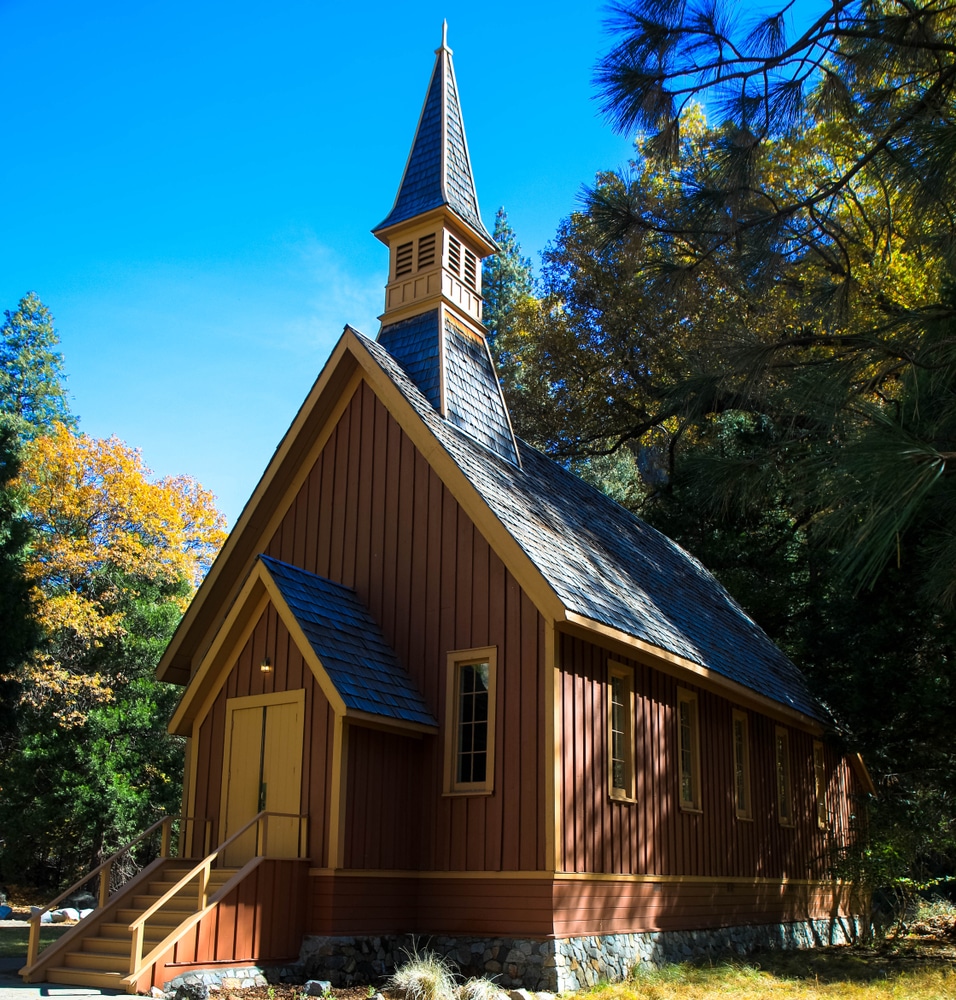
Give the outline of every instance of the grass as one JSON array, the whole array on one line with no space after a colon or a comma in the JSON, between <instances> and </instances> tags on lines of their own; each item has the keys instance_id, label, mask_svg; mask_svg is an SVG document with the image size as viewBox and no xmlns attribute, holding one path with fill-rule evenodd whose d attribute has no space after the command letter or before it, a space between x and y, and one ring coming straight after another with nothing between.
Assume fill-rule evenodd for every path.
<instances>
[{"instance_id":1,"label":"grass","mask_svg":"<svg viewBox=\"0 0 956 1000\"><path fill-rule=\"evenodd\" d=\"M388 988L396 993L405 1000L455 1000L457 992L454 968L450 961L430 951L419 952L415 947L406 954L407 962L397 970L388 981Z\"/></svg>"},{"instance_id":2,"label":"grass","mask_svg":"<svg viewBox=\"0 0 956 1000\"><path fill-rule=\"evenodd\" d=\"M737 1000L902 1000L943 1000L956 997L956 965L950 952L944 957L937 953L927 954L914 947L883 953L853 949L826 949L810 952L772 952L751 956L747 962L732 962L711 966L687 964L640 972L625 983L597 987L589 993L589 1000L714 1000L719 997Z\"/></svg>"},{"instance_id":3,"label":"grass","mask_svg":"<svg viewBox=\"0 0 956 1000\"><path fill-rule=\"evenodd\" d=\"M0 921L0 959L22 958L25 962L27 952L29 928L22 926L6 926ZM41 951L47 945L58 939L72 925L41 925L40 947Z\"/></svg>"}]
</instances>

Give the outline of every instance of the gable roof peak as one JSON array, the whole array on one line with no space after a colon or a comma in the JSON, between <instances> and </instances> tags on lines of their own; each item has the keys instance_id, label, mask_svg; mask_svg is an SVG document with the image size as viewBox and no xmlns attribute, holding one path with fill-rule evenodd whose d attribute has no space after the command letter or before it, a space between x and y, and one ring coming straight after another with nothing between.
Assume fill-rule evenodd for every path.
<instances>
[{"instance_id":1,"label":"gable roof peak","mask_svg":"<svg viewBox=\"0 0 956 1000\"><path fill-rule=\"evenodd\" d=\"M376 235L393 226L442 207L447 208L492 249L494 242L481 220L452 59L452 52L447 43L447 21L443 21L441 45L435 51L436 59L410 151L393 207L386 219L371 231Z\"/></svg>"}]
</instances>

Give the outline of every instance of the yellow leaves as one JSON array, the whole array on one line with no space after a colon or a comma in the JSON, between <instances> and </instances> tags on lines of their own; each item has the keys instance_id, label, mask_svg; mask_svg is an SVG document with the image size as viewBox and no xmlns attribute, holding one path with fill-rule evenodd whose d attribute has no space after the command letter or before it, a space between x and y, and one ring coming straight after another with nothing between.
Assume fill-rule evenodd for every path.
<instances>
[{"instance_id":1,"label":"yellow leaves","mask_svg":"<svg viewBox=\"0 0 956 1000\"><path fill-rule=\"evenodd\" d=\"M85 722L89 709L112 700L114 691L100 673L85 674L72 671L47 656L38 656L26 665L20 677L22 684L22 702L36 709L47 708L53 720L64 727L81 726Z\"/></svg>"},{"instance_id":2,"label":"yellow leaves","mask_svg":"<svg viewBox=\"0 0 956 1000\"><path fill-rule=\"evenodd\" d=\"M64 587L75 588L98 569L108 565L124 573L171 580L183 577L196 587L225 538L225 525L211 494L188 476L170 477L153 482L139 452L114 437L100 441L57 424L52 434L35 439L25 456L20 479L38 537L28 571L45 593Z\"/></svg>"},{"instance_id":3,"label":"yellow leaves","mask_svg":"<svg viewBox=\"0 0 956 1000\"><path fill-rule=\"evenodd\" d=\"M32 583L35 612L49 641L46 652L27 667L24 700L48 706L64 724L77 724L83 717L82 706L110 699L110 687L99 675L87 673L82 664L86 655L109 639L125 635L123 598L136 598L137 580L169 585L186 580L190 589L177 600L182 611L224 540L225 524L211 494L187 475L153 481L140 453L115 437L99 440L57 424L48 435L36 438L27 447L16 487L19 491L35 532L25 569Z\"/></svg>"}]
</instances>

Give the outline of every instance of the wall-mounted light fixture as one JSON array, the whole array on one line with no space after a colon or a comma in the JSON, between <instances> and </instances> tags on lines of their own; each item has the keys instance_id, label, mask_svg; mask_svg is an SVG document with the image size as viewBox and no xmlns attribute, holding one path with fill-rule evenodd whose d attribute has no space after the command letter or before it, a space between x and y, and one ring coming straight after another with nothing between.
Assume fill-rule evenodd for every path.
<instances>
[{"instance_id":1,"label":"wall-mounted light fixture","mask_svg":"<svg viewBox=\"0 0 956 1000\"><path fill-rule=\"evenodd\" d=\"M264 673L272 672L272 666L269 658L267 657L262 660L260 667L260 671Z\"/></svg>"}]
</instances>

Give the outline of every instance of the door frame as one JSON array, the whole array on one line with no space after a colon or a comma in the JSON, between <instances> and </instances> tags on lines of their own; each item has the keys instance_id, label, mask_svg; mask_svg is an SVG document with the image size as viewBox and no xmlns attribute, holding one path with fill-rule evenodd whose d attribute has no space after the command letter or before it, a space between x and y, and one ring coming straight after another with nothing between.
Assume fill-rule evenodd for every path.
<instances>
[{"instance_id":1,"label":"door frame","mask_svg":"<svg viewBox=\"0 0 956 1000\"><path fill-rule=\"evenodd\" d=\"M286 704L297 704L300 710L302 725L299 742L300 762L299 810L301 814L302 800L301 780L305 772L304 762L301 758L304 750L305 716L305 688L257 695L228 698L225 704L225 730L224 734L219 819L220 834L218 839L220 844L227 839L228 833L226 829L229 786L229 769L231 754L232 732L232 716L235 711Z\"/></svg>"}]
</instances>

